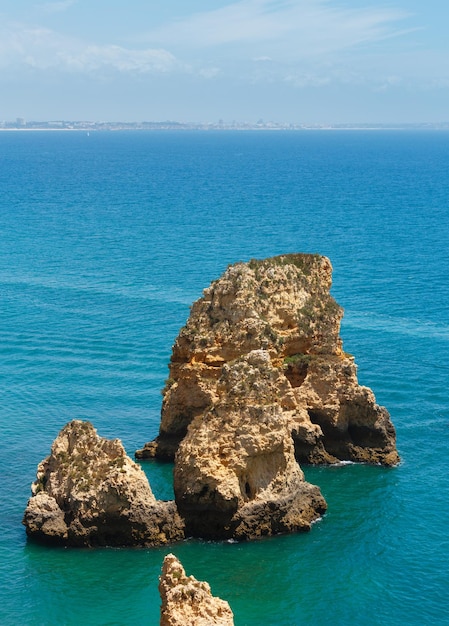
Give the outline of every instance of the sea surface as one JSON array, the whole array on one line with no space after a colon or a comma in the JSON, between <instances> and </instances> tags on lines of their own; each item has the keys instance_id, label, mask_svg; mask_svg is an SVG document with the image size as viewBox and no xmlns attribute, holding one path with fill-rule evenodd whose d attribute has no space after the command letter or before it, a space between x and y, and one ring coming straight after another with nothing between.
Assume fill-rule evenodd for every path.
<instances>
[{"instance_id":1,"label":"sea surface","mask_svg":"<svg viewBox=\"0 0 449 626\"><path fill-rule=\"evenodd\" d=\"M171 551L180 558L188 574L209 582L213 593L230 602L237 626L398 626L449 625L449 133L432 131L150 132L0 132L0 620L1 626L158 625L159 619L158 579L164 555ZM59 430L71 419L91 420L101 436L121 438L130 455L158 433L162 389L173 342L189 313L189 306L230 263L292 252L322 253L330 258L334 269L332 293L345 310L341 331L345 350L355 355L360 382L374 389L378 403L387 407L396 426L401 465L391 469L359 465L304 469L308 480L320 486L329 506L328 513L307 533L247 543L189 541L164 549L50 549L28 541L21 521L38 464L47 454ZM172 466L148 461L143 465L157 497L172 498Z\"/></svg>"}]
</instances>

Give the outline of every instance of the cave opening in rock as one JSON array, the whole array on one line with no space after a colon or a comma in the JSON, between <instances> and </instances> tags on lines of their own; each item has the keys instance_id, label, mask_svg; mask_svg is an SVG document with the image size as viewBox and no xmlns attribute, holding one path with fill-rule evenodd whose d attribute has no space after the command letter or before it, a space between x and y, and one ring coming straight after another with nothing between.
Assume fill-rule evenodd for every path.
<instances>
[{"instance_id":1,"label":"cave opening in rock","mask_svg":"<svg viewBox=\"0 0 449 626\"><path fill-rule=\"evenodd\" d=\"M293 388L300 388L307 376L308 367L308 363L305 361L299 361L297 362L287 362L284 371L284 373L290 384Z\"/></svg>"}]
</instances>

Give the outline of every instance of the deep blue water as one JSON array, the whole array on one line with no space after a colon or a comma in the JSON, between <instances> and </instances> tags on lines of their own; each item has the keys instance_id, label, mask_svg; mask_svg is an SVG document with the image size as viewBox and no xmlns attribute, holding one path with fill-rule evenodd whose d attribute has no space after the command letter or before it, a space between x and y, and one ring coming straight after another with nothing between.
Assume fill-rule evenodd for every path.
<instances>
[{"instance_id":1,"label":"deep blue water","mask_svg":"<svg viewBox=\"0 0 449 626\"><path fill-rule=\"evenodd\" d=\"M98 133L0 132L0 521L0 624L10 626L159 624L158 577L164 555L171 550L180 557L188 573L209 582L213 592L230 602L237 626L449 625L448 441L449 426L449 132L184 132ZM101 436L120 437L130 454L157 433L161 395L173 340L188 316L189 306L229 263L289 252L317 252L330 256L334 269L333 294L345 310L342 332L345 350L355 355L361 383L372 387L379 403L388 407L397 429L401 465L392 469L352 465L330 468L305 468L308 479L320 485L330 509L309 534L279 537L249 544L186 542L164 550L93 550L49 549L27 542L21 520L38 462L48 454L51 443L64 424L73 418L91 419ZM144 465L156 496L171 498L171 466L148 462Z\"/></svg>"}]
</instances>

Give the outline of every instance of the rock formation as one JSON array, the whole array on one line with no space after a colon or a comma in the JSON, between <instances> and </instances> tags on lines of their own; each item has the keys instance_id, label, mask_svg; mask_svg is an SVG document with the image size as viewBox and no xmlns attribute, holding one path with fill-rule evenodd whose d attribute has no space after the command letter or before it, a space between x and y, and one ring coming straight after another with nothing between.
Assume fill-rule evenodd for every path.
<instances>
[{"instance_id":1,"label":"rock formation","mask_svg":"<svg viewBox=\"0 0 449 626\"><path fill-rule=\"evenodd\" d=\"M389 465L399 462L395 444L395 432L386 409L377 405L372 390L358 385L355 359L343 351L339 332L343 311L330 294L332 268L328 259L318 255L296 254L232 265L194 304L189 318L174 344L170 366L170 376L165 387L159 436L135 454L139 458L175 459L174 478L175 502L157 502L142 470L127 457L121 443L100 438L91 424L75 421L65 427L54 442L50 456L40 464L24 519L28 534L44 540L73 545L160 545L187 537L251 539L267 535L305 530L327 509L319 488L307 483L298 462L329 464L344 460Z\"/></svg>"},{"instance_id":2,"label":"rock formation","mask_svg":"<svg viewBox=\"0 0 449 626\"><path fill-rule=\"evenodd\" d=\"M53 443L50 456L39 464L36 481L32 486L32 496L28 503L23 520L28 535L47 542L79 546L106 545L160 545L184 538L184 526L174 502L156 501L143 470L127 456L120 441L101 438L89 422L72 421L63 428Z\"/></svg>"},{"instance_id":3,"label":"rock formation","mask_svg":"<svg viewBox=\"0 0 449 626\"><path fill-rule=\"evenodd\" d=\"M270 367L278 372L278 386L269 403L270 422L277 422L279 430L289 429L298 462L325 464L346 460L394 466L399 460L395 443L395 432L387 410L378 406L371 390L359 385L353 357L344 353L339 332L343 311L330 294L332 268L329 260L319 255L292 254L230 266L220 278L211 284L193 306L188 320L175 342L170 363L170 376L165 387L159 436L135 454L139 458L155 457L173 459L176 453L177 499L184 512L191 505L182 493L181 466L190 464L192 442L205 436L206 424L213 420L217 434L227 427L228 404L236 424L238 413L247 426L257 421L254 411L247 406L242 393L242 411L227 394L235 389L224 384L229 372L241 366L241 389L251 389L254 366L245 369L241 360L254 351L262 350L269 356ZM243 498L244 490L235 488L232 497ZM204 442L199 444L204 452L208 448ZM254 387L255 404L260 404ZM215 479L210 475L205 484Z\"/></svg>"},{"instance_id":4,"label":"rock formation","mask_svg":"<svg viewBox=\"0 0 449 626\"><path fill-rule=\"evenodd\" d=\"M234 626L233 614L228 603L217 597L213 597L208 583L198 581L192 576L187 577L184 569L180 562L172 553L165 557L163 564L162 573L160 578L159 589L162 601L160 626Z\"/></svg>"},{"instance_id":5,"label":"rock formation","mask_svg":"<svg viewBox=\"0 0 449 626\"><path fill-rule=\"evenodd\" d=\"M295 459L288 417L295 409L295 402L288 381L280 370L272 365L269 353L263 350L253 350L249 354L223 366L217 385L217 401L201 415L195 417L176 454L174 477L175 496L179 511L185 521L187 535L215 538L251 539L262 536L310 529L310 524L326 510L326 504L318 488L305 482L303 473Z\"/></svg>"}]
</instances>

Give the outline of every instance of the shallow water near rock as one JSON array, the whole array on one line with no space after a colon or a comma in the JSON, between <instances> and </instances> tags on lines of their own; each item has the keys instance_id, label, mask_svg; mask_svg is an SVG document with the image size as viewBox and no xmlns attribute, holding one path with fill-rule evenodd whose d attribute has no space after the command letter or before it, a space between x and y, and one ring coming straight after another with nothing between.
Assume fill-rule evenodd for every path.
<instances>
[{"instance_id":1,"label":"shallow water near rock","mask_svg":"<svg viewBox=\"0 0 449 626\"><path fill-rule=\"evenodd\" d=\"M1 445L0 623L7 625L108 624L159 623L158 578L164 555L174 551L190 575L209 582L213 593L230 602L236 625L249 626L449 624L447 502L449 414L447 400L449 365L449 245L449 188L447 184L449 134L442 132L320 132L176 133L1 133L0 257ZM61 427L72 419L91 419L101 436L121 438L129 454L157 434L161 398L172 342L187 318L190 305L229 263L296 251L326 254L334 266L332 294L345 309L341 332L345 350L355 355L360 382L372 388L379 403L387 407L396 426L401 465L391 469L354 465L304 469L307 480L320 486L330 508L309 533L245 543L188 541L165 549L50 549L27 542L21 520L38 462L44 458ZM145 461L142 465L158 498L172 498L171 465Z\"/></svg>"}]
</instances>

